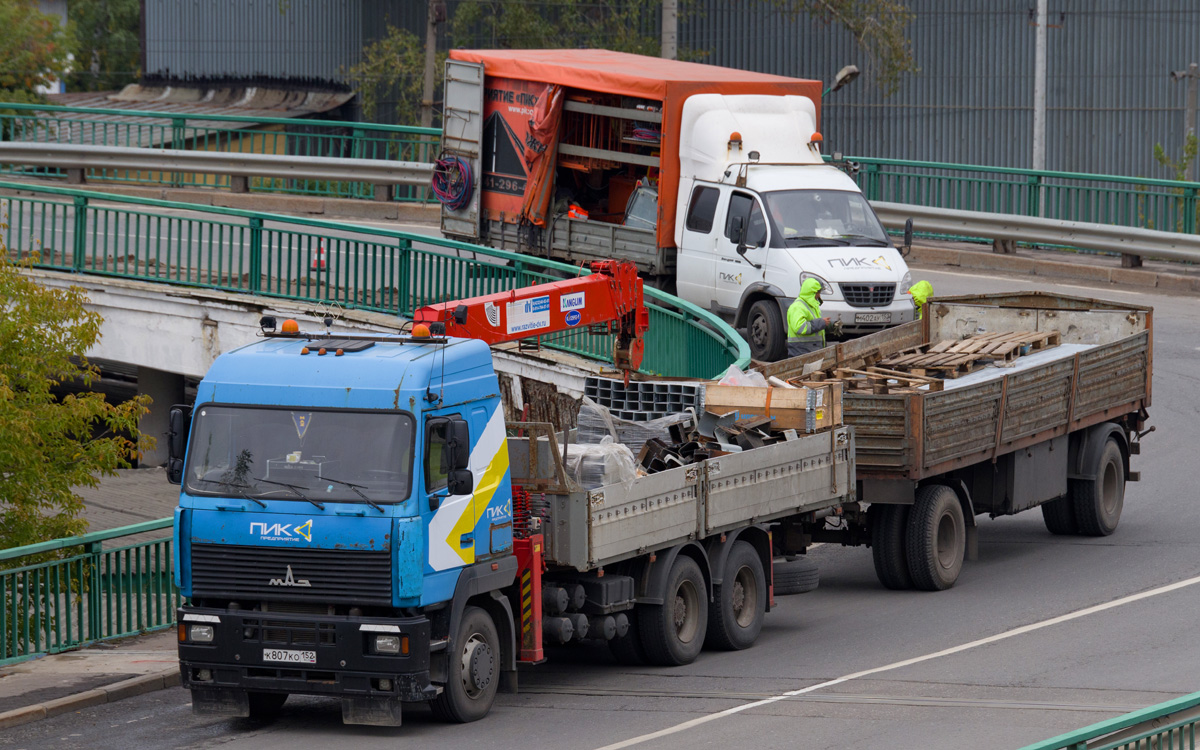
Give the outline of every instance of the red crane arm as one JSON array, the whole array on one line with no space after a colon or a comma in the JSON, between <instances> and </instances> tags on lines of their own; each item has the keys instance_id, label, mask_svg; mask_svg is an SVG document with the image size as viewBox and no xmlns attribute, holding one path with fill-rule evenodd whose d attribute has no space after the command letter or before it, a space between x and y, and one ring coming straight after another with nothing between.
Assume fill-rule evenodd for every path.
<instances>
[{"instance_id":1,"label":"red crane arm","mask_svg":"<svg viewBox=\"0 0 1200 750\"><path fill-rule=\"evenodd\" d=\"M643 303L643 284L632 263L608 260L591 262L591 275L462 300L443 302L418 309L414 316L414 323L444 323L446 336L480 339L490 344L513 341L576 328L585 328L595 333L615 333L614 364L628 371L640 367L644 352L644 335L649 325L649 314Z\"/></svg>"}]
</instances>

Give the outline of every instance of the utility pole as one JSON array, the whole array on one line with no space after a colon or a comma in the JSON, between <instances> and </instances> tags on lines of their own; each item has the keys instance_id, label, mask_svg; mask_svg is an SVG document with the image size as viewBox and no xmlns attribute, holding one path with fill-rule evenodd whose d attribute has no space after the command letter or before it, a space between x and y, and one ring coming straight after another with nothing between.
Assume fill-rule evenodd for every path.
<instances>
[{"instance_id":1,"label":"utility pole","mask_svg":"<svg viewBox=\"0 0 1200 750\"><path fill-rule=\"evenodd\" d=\"M678 0L663 0L662 7L662 18L661 57L665 59L677 59L678 10Z\"/></svg>"},{"instance_id":2,"label":"utility pole","mask_svg":"<svg viewBox=\"0 0 1200 750\"><path fill-rule=\"evenodd\" d=\"M1047 0L1038 0L1036 14L1034 94L1033 143L1032 170L1045 170L1046 154L1045 138L1046 134L1046 88L1047 66Z\"/></svg>"},{"instance_id":3,"label":"utility pole","mask_svg":"<svg viewBox=\"0 0 1200 750\"><path fill-rule=\"evenodd\" d=\"M1200 135L1197 131L1197 95L1200 84L1200 66L1196 63L1191 63L1186 71L1173 71L1170 75L1173 81L1178 81L1187 78L1187 89L1185 111L1185 147L1189 135ZM1200 159L1193 159L1189 165L1185 176L1188 181L1197 182L1197 163Z\"/></svg>"},{"instance_id":4,"label":"utility pole","mask_svg":"<svg viewBox=\"0 0 1200 750\"><path fill-rule=\"evenodd\" d=\"M434 87L436 76L436 59L437 25L445 21L446 9L443 0L428 0L427 23L425 45L425 60L423 90L421 106L421 127L431 127L433 119L433 105Z\"/></svg>"}]
</instances>

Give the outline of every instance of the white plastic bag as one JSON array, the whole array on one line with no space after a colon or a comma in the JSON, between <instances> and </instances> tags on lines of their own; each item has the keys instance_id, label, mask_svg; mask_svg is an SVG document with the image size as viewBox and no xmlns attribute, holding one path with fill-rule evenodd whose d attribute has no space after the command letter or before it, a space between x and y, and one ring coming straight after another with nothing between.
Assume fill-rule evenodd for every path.
<instances>
[{"instance_id":1,"label":"white plastic bag","mask_svg":"<svg viewBox=\"0 0 1200 750\"><path fill-rule=\"evenodd\" d=\"M725 374L717 383L723 385L758 387L768 387L768 383L765 377L757 371L744 372L735 365L731 365Z\"/></svg>"},{"instance_id":2,"label":"white plastic bag","mask_svg":"<svg viewBox=\"0 0 1200 750\"><path fill-rule=\"evenodd\" d=\"M624 445L614 442L610 436L606 436L597 444L584 445L576 444L568 444L565 460L565 470L586 491L609 485L632 481L636 476L636 464L631 451Z\"/></svg>"}]
</instances>

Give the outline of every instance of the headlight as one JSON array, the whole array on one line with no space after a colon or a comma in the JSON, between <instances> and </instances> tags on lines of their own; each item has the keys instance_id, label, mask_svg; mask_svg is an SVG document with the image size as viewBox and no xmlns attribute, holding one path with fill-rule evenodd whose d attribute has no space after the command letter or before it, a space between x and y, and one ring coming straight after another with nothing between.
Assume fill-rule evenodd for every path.
<instances>
[{"instance_id":1,"label":"headlight","mask_svg":"<svg viewBox=\"0 0 1200 750\"><path fill-rule=\"evenodd\" d=\"M375 654L395 655L402 654L407 656L409 649L408 637L403 635L394 635L390 634L386 635L381 634L375 636L372 643L372 649Z\"/></svg>"},{"instance_id":2,"label":"headlight","mask_svg":"<svg viewBox=\"0 0 1200 750\"><path fill-rule=\"evenodd\" d=\"M906 271L900 283L900 292L906 292L912 286L913 282L911 271Z\"/></svg>"},{"instance_id":3,"label":"headlight","mask_svg":"<svg viewBox=\"0 0 1200 750\"><path fill-rule=\"evenodd\" d=\"M800 280L801 284L808 279L815 279L821 284L821 294L832 294L833 290L831 285L824 279L818 275L808 272L802 272L800 275Z\"/></svg>"},{"instance_id":4,"label":"headlight","mask_svg":"<svg viewBox=\"0 0 1200 750\"><path fill-rule=\"evenodd\" d=\"M189 631L188 635L191 642L204 643L211 643L214 639L214 628L210 625L205 625L193 624L189 626Z\"/></svg>"}]
</instances>

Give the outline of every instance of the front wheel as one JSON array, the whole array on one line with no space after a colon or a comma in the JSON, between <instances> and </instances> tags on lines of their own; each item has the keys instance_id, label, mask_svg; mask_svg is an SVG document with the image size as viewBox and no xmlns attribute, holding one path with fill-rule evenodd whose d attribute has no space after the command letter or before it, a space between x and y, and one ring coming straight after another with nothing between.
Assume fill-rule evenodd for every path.
<instances>
[{"instance_id":1,"label":"front wheel","mask_svg":"<svg viewBox=\"0 0 1200 750\"><path fill-rule=\"evenodd\" d=\"M723 650L738 650L750 647L760 634L764 618L767 593L766 579L761 559L752 545L744 541L736 541L731 549L725 564L722 585L714 587L713 604L708 613L707 646Z\"/></svg>"},{"instance_id":2,"label":"front wheel","mask_svg":"<svg viewBox=\"0 0 1200 750\"><path fill-rule=\"evenodd\" d=\"M786 338L787 334L779 305L773 300L760 300L751 306L747 319L747 338L753 360L771 362L783 359L786 355Z\"/></svg>"},{"instance_id":3,"label":"front wheel","mask_svg":"<svg viewBox=\"0 0 1200 750\"><path fill-rule=\"evenodd\" d=\"M1125 478L1124 458L1120 447L1115 440L1109 438L1100 454L1095 466L1089 467L1096 478L1092 480L1069 479L1069 496L1074 507L1079 533L1090 536L1107 536L1115 531L1122 513Z\"/></svg>"},{"instance_id":4,"label":"front wheel","mask_svg":"<svg viewBox=\"0 0 1200 750\"><path fill-rule=\"evenodd\" d=\"M909 572L915 588L928 591L944 590L954 585L961 571L965 553L966 529L964 514L955 491L943 485L927 485L918 489L914 505L909 514L906 545Z\"/></svg>"},{"instance_id":5,"label":"front wheel","mask_svg":"<svg viewBox=\"0 0 1200 750\"><path fill-rule=\"evenodd\" d=\"M441 693L431 704L434 715L443 721L465 723L483 718L490 710L497 692L500 668L499 636L492 619L484 609L468 605L464 610L455 641L455 653L449 654L447 681Z\"/></svg>"},{"instance_id":6,"label":"front wheel","mask_svg":"<svg viewBox=\"0 0 1200 750\"><path fill-rule=\"evenodd\" d=\"M675 560L670 571L663 605L651 605L640 607L638 614L638 627L647 660L651 663L664 666L678 666L688 664L697 658L705 641L708 615L708 599L704 577L699 566L692 558L681 554Z\"/></svg>"}]
</instances>

